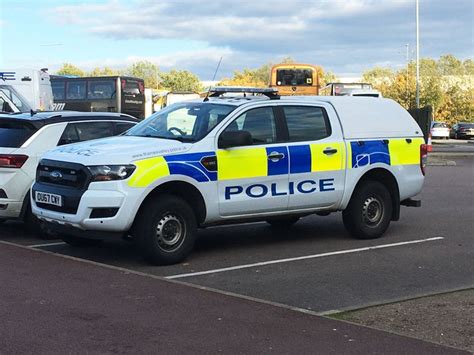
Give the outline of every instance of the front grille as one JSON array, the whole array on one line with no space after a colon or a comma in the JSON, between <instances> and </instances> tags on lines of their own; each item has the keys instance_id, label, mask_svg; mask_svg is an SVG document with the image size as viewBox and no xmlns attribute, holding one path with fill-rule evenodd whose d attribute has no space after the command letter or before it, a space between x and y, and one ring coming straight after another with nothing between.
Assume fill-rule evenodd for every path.
<instances>
[{"instance_id":1,"label":"front grille","mask_svg":"<svg viewBox=\"0 0 474 355\"><path fill-rule=\"evenodd\" d=\"M82 190L87 189L90 179L90 174L87 168L80 164L66 162L54 161L43 159L38 166L37 170L36 181L50 185L57 185Z\"/></svg>"}]
</instances>

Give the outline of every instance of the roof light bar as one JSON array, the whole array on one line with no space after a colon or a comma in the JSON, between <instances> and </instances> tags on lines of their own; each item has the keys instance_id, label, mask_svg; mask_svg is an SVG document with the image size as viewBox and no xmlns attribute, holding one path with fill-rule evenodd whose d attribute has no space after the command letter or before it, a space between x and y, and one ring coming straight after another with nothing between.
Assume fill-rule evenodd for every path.
<instances>
[{"instance_id":1,"label":"roof light bar","mask_svg":"<svg viewBox=\"0 0 474 355\"><path fill-rule=\"evenodd\" d=\"M221 86L219 87L212 87L210 90L210 97L218 97L224 94L229 93L256 94L260 94L268 97L271 99L279 99L278 90L275 88L266 88L244 87Z\"/></svg>"}]
</instances>

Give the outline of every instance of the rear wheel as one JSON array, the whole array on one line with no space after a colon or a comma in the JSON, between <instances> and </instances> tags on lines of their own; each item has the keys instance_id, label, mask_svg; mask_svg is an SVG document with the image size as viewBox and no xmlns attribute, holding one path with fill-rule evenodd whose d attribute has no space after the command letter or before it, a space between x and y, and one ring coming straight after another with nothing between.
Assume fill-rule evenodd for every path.
<instances>
[{"instance_id":1,"label":"rear wheel","mask_svg":"<svg viewBox=\"0 0 474 355\"><path fill-rule=\"evenodd\" d=\"M143 206L136 222L134 234L137 239L141 250L146 259L153 264L162 265L166 265L178 263L182 261L189 255L193 248L195 243L197 232L197 224L196 217L192 209L187 202L177 196L167 195L158 195L157 197L149 201Z\"/></svg>"},{"instance_id":2,"label":"rear wheel","mask_svg":"<svg viewBox=\"0 0 474 355\"><path fill-rule=\"evenodd\" d=\"M392 218L392 201L391 196L387 188L380 182L370 180L362 182L360 186L354 192L349 204L343 212L343 222L348 232L354 237L360 239L373 239L381 237L387 229Z\"/></svg>"},{"instance_id":3,"label":"rear wheel","mask_svg":"<svg viewBox=\"0 0 474 355\"><path fill-rule=\"evenodd\" d=\"M277 217L269 219L266 220L266 222L275 228L286 228L290 227L296 223L301 218L299 217L288 217L282 216L284 217Z\"/></svg>"}]
</instances>

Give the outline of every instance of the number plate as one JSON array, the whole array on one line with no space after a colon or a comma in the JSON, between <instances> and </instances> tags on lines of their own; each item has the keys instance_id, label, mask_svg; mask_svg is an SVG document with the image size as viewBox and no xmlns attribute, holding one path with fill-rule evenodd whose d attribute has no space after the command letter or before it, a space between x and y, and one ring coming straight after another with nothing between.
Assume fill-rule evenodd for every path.
<instances>
[{"instance_id":1,"label":"number plate","mask_svg":"<svg viewBox=\"0 0 474 355\"><path fill-rule=\"evenodd\" d=\"M62 197L63 196L54 194L36 191L35 196L35 201L38 203L48 204L57 206L61 207L62 205Z\"/></svg>"}]
</instances>

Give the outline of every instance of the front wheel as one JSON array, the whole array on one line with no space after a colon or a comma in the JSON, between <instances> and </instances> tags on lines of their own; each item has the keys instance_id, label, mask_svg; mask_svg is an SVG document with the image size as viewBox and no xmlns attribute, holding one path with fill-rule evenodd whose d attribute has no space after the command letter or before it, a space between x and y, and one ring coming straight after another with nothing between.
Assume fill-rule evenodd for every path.
<instances>
[{"instance_id":1,"label":"front wheel","mask_svg":"<svg viewBox=\"0 0 474 355\"><path fill-rule=\"evenodd\" d=\"M382 183L375 181L364 181L354 192L349 204L342 214L345 227L352 236L358 239L373 239L381 237L387 229L392 218L392 213L393 209L391 196L387 188Z\"/></svg>"},{"instance_id":2,"label":"front wheel","mask_svg":"<svg viewBox=\"0 0 474 355\"><path fill-rule=\"evenodd\" d=\"M143 254L149 262L158 265L167 265L179 263L185 259L193 249L197 233L197 223L195 215L192 209L187 202L177 196L165 195L158 195L157 197L149 201L142 208L135 225L135 234L141 250Z\"/></svg>"}]
</instances>

